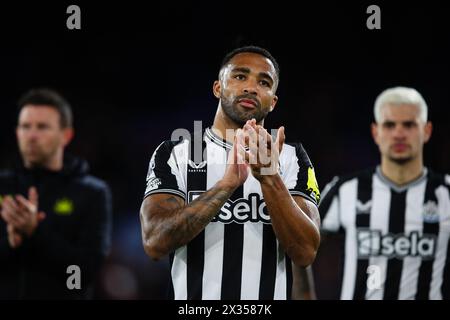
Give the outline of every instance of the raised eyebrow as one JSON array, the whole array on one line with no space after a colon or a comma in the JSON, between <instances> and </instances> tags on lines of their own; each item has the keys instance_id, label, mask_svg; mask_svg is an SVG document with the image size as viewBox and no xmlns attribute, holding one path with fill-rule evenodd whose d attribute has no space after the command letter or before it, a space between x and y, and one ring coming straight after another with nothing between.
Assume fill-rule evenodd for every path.
<instances>
[{"instance_id":1,"label":"raised eyebrow","mask_svg":"<svg viewBox=\"0 0 450 320\"><path fill-rule=\"evenodd\" d=\"M237 67L232 70L233 73L240 72L247 74L248 74L252 71L248 68L242 67ZM271 81L272 84L274 81L272 77L267 73L265 72L261 72L257 75L260 77Z\"/></svg>"},{"instance_id":2,"label":"raised eyebrow","mask_svg":"<svg viewBox=\"0 0 450 320\"><path fill-rule=\"evenodd\" d=\"M262 72L258 74L260 75L259 76L262 78L268 79L269 80L273 83L274 81L272 77L267 73L263 72Z\"/></svg>"},{"instance_id":3,"label":"raised eyebrow","mask_svg":"<svg viewBox=\"0 0 450 320\"><path fill-rule=\"evenodd\" d=\"M250 69L248 68L241 67L237 67L233 69L232 72L240 72L248 74L250 73Z\"/></svg>"}]
</instances>

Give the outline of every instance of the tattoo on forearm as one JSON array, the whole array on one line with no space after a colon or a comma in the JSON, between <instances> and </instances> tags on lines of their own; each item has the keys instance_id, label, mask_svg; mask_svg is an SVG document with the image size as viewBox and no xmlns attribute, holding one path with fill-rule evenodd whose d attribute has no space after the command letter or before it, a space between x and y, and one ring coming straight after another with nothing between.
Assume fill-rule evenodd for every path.
<instances>
[{"instance_id":1,"label":"tattoo on forearm","mask_svg":"<svg viewBox=\"0 0 450 320\"><path fill-rule=\"evenodd\" d=\"M221 190L217 191L211 190L204 193L192 202L183 210L186 215L187 221L186 220L185 230L188 235L191 234L200 228L203 228L210 222L230 196L227 192Z\"/></svg>"},{"instance_id":2,"label":"tattoo on forearm","mask_svg":"<svg viewBox=\"0 0 450 320\"><path fill-rule=\"evenodd\" d=\"M169 197L164 202L156 204L153 210L159 212L162 218L157 227L159 230L157 231L161 236L164 235L169 237L174 245L178 246L189 241L205 228L207 224L211 221L230 196L229 192L222 190L218 190L214 188L202 194L192 202L185 206L175 197ZM175 212L171 219L167 219L167 211Z\"/></svg>"}]
</instances>

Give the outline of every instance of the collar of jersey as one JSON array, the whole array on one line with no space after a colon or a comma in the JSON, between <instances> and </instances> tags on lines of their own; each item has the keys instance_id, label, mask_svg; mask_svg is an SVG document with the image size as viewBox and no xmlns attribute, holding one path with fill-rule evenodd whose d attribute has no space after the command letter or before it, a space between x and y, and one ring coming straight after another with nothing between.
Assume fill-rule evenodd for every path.
<instances>
[{"instance_id":1,"label":"collar of jersey","mask_svg":"<svg viewBox=\"0 0 450 320\"><path fill-rule=\"evenodd\" d=\"M425 166L424 168L421 175L419 177L412 181L404 185L399 186L389 179L383 175L382 170L381 172L381 167L378 165L376 169L376 174L381 181L389 186L395 191L400 193L415 185L419 184L421 182L425 179L428 172L428 170Z\"/></svg>"},{"instance_id":2,"label":"collar of jersey","mask_svg":"<svg viewBox=\"0 0 450 320\"><path fill-rule=\"evenodd\" d=\"M212 142L220 146L225 148L230 149L232 148L232 144L231 144L227 142L217 135L215 134L211 128L206 128L206 137Z\"/></svg>"}]
</instances>

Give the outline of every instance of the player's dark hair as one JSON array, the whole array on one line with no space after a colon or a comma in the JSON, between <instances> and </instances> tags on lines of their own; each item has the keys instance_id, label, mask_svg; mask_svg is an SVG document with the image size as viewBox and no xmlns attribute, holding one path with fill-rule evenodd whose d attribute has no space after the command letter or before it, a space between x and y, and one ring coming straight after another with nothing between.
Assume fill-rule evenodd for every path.
<instances>
[{"instance_id":1,"label":"player's dark hair","mask_svg":"<svg viewBox=\"0 0 450 320\"><path fill-rule=\"evenodd\" d=\"M228 53L224 58L220 67L221 70L225 65L227 65L232 58L236 55L242 53L254 53L258 54L267 58L271 61L274 66L276 73L278 79L279 79L280 71L278 63L268 50L265 49L257 46L255 46L249 45L251 46L246 46L237 48Z\"/></svg>"},{"instance_id":2,"label":"player's dark hair","mask_svg":"<svg viewBox=\"0 0 450 320\"><path fill-rule=\"evenodd\" d=\"M72 127L73 119L72 111L70 105L64 97L57 92L51 89L45 88L37 88L30 90L21 96L18 102L18 107L19 113L27 105L48 106L53 108L59 113L60 117L60 124L61 128L65 128Z\"/></svg>"}]
</instances>

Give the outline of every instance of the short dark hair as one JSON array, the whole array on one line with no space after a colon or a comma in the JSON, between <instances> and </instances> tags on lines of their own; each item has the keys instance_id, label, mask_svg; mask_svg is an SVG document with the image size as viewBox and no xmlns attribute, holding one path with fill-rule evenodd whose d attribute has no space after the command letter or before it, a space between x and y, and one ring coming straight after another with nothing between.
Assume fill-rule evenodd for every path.
<instances>
[{"instance_id":1,"label":"short dark hair","mask_svg":"<svg viewBox=\"0 0 450 320\"><path fill-rule=\"evenodd\" d=\"M224 58L220 67L220 71L225 65L227 65L232 58L238 54L243 53L254 53L258 54L267 58L271 61L274 66L278 80L279 80L280 72L279 66L276 60L275 59L268 50L265 49L257 46L249 45L250 46L245 46L237 48L228 53Z\"/></svg>"},{"instance_id":2,"label":"short dark hair","mask_svg":"<svg viewBox=\"0 0 450 320\"><path fill-rule=\"evenodd\" d=\"M45 105L53 108L59 113L60 117L60 124L61 128L65 128L72 127L73 122L73 118L71 106L64 97L54 90L47 88L36 88L30 90L21 96L18 102L18 106L19 112L27 105Z\"/></svg>"}]
</instances>

